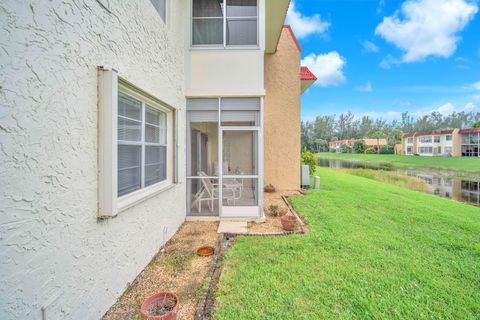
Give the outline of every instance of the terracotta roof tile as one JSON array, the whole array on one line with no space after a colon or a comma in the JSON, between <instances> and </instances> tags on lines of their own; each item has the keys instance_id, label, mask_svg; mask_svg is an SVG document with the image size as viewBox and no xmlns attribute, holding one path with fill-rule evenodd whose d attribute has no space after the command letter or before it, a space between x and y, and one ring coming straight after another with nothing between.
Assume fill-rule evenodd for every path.
<instances>
[{"instance_id":1,"label":"terracotta roof tile","mask_svg":"<svg viewBox=\"0 0 480 320\"><path fill-rule=\"evenodd\" d=\"M317 79L317 77L310 71L308 67L302 66L300 70L300 79L303 81L316 81Z\"/></svg>"}]
</instances>

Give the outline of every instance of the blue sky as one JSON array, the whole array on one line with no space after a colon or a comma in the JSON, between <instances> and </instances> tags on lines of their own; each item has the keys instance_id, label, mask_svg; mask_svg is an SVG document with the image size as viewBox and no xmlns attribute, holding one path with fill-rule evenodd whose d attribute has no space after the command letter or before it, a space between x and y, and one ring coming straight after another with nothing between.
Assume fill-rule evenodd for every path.
<instances>
[{"instance_id":1,"label":"blue sky","mask_svg":"<svg viewBox=\"0 0 480 320\"><path fill-rule=\"evenodd\" d=\"M480 111L480 18L478 0L300 0L294 0L287 15L287 23L291 24L302 46L302 63L310 68L320 79L302 97L302 120L313 120L316 115L338 114L351 110L357 116L369 115L375 118L381 117L388 120L399 119L401 112L408 111L416 117L436 110L446 115L454 111Z\"/></svg>"}]
</instances>

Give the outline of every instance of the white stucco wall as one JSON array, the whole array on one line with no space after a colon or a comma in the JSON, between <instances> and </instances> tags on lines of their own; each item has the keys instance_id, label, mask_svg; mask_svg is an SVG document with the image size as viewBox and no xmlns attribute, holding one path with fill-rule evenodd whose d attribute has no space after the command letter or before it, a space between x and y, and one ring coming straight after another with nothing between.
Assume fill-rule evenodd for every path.
<instances>
[{"instance_id":1,"label":"white stucco wall","mask_svg":"<svg viewBox=\"0 0 480 320\"><path fill-rule=\"evenodd\" d=\"M265 95L264 74L265 44L265 0L258 0L258 47L246 47L224 48L223 46L202 48L200 47L192 47L191 42L191 0L187 0L188 4L186 11L185 30L186 28L185 46L187 50L185 65L186 75L186 92L187 96L194 97L213 96L211 97L224 96L260 96Z\"/></svg>"},{"instance_id":2,"label":"white stucco wall","mask_svg":"<svg viewBox=\"0 0 480 320\"><path fill-rule=\"evenodd\" d=\"M179 110L179 155L180 181L184 181L185 155L184 94L184 17L186 1L170 1L168 29L148 0L129 1L117 0L81 0L23 1L3 0L0 4L0 162L0 319L42 319L41 308L45 308L46 319L97 319L103 314L156 253L161 245L164 226L168 228L167 240L185 219L185 182L122 213L115 219L97 222L97 65L116 68L122 77ZM106 3L111 12L102 7L99 2Z\"/></svg>"}]
</instances>

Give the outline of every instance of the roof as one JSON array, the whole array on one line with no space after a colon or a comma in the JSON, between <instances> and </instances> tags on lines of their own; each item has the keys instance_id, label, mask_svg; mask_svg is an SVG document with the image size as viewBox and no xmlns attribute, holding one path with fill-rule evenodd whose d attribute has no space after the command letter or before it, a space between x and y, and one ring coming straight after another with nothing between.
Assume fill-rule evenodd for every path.
<instances>
[{"instance_id":1,"label":"roof","mask_svg":"<svg viewBox=\"0 0 480 320\"><path fill-rule=\"evenodd\" d=\"M465 129L461 129L460 128L459 133L480 133L480 128L469 128Z\"/></svg>"},{"instance_id":2,"label":"roof","mask_svg":"<svg viewBox=\"0 0 480 320\"><path fill-rule=\"evenodd\" d=\"M414 134L410 133L409 134L405 134L404 133L403 138L410 138L414 136Z\"/></svg>"},{"instance_id":3,"label":"roof","mask_svg":"<svg viewBox=\"0 0 480 320\"><path fill-rule=\"evenodd\" d=\"M310 71L308 67L304 66L301 66L300 73L300 79L303 81L316 81L317 79L317 77Z\"/></svg>"},{"instance_id":4,"label":"roof","mask_svg":"<svg viewBox=\"0 0 480 320\"><path fill-rule=\"evenodd\" d=\"M302 50L297 38L290 25L283 25L283 28L287 29L290 33L299 51L301 52Z\"/></svg>"},{"instance_id":5,"label":"roof","mask_svg":"<svg viewBox=\"0 0 480 320\"><path fill-rule=\"evenodd\" d=\"M340 140L330 141L329 144L340 143L346 143L355 142L355 139L350 139L352 140Z\"/></svg>"},{"instance_id":6,"label":"roof","mask_svg":"<svg viewBox=\"0 0 480 320\"><path fill-rule=\"evenodd\" d=\"M423 131L417 132L413 135L417 137L419 136L434 135L439 135L452 134L454 130L433 130L431 131Z\"/></svg>"},{"instance_id":7,"label":"roof","mask_svg":"<svg viewBox=\"0 0 480 320\"><path fill-rule=\"evenodd\" d=\"M266 20L265 27L266 38L265 41L265 53L275 53L277 49L279 41L283 28L283 27L290 3L290 0L265 0L265 10L266 14L265 19Z\"/></svg>"}]
</instances>

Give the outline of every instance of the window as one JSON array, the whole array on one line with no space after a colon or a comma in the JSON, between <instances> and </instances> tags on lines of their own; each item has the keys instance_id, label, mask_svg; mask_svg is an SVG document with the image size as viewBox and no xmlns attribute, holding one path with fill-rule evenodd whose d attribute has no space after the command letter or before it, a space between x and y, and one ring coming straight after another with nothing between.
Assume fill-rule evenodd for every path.
<instances>
[{"instance_id":1,"label":"window","mask_svg":"<svg viewBox=\"0 0 480 320\"><path fill-rule=\"evenodd\" d=\"M446 141L452 141L452 135L446 135Z\"/></svg>"},{"instance_id":2,"label":"window","mask_svg":"<svg viewBox=\"0 0 480 320\"><path fill-rule=\"evenodd\" d=\"M257 0L192 0L192 46L258 46L258 11Z\"/></svg>"},{"instance_id":3,"label":"window","mask_svg":"<svg viewBox=\"0 0 480 320\"><path fill-rule=\"evenodd\" d=\"M167 153L166 136L167 119L166 113L155 108L144 102L120 92L118 98L118 195L119 197L162 181L166 180L167 163L166 158Z\"/></svg>"},{"instance_id":4,"label":"window","mask_svg":"<svg viewBox=\"0 0 480 320\"><path fill-rule=\"evenodd\" d=\"M434 142L436 143L440 143L440 136L434 136Z\"/></svg>"},{"instance_id":5,"label":"window","mask_svg":"<svg viewBox=\"0 0 480 320\"><path fill-rule=\"evenodd\" d=\"M451 155L452 153L452 147L445 147L445 154L447 155Z\"/></svg>"},{"instance_id":6,"label":"window","mask_svg":"<svg viewBox=\"0 0 480 320\"><path fill-rule=\"evenodd\" d=\"M166 0L150 0L152 4L164 22L166 22Z\"/></svg>"},{"instance_id":7,"label":"window","mask_svg":"<svg viewBox=\"0 0 480 320\"><path fill-rule=\"evenodd\" d=\"M413 144L413 138L408 138L407 141L408 144Z\"/></svg>"},{"instance_id":8,"label":"window","mask_svg":"<svg viewBox=\"0 0 480 320\"><path fill-rule=\"evenodd\" d=\"M432 154L433 150L433 148L431 147L418 147L418 153L421 154Z\"/></svg>"},{"instance_id":9,"label":"window","mask_svg":"<svg viewBox=\"0 0 480 320\"><path fill-rule=\"evenodd\" d=\"M99 68L98 76L99 138L98 161L99 171L98 188L99 192L98 205L98 218L106 218L115 216L121 211L126 209L171 186L175 180L176 174L174 140L175 130L174 109L165 105L154 97L124 80L119 78L116 71Z\"/></svg>"},{"instance_id":10,"label":"window","mask_svg":"<svg viewBox=\"0 0 480 320\"><path fill-rule=\"evenodd\" d=\"M412 146L408 146L407 149L407 154L412 154L413 152L413 147Z\"/></svg>"},{"instance_id":11,"label":"window","mask_svg":"<svg viewBox=\"0 0 480 320\"><path fill-rule=\"evenodd\" d=\"M432 136L422 136L418 138L420 143L431 143L432 141Z\"/></svg>"}]
</instances>

